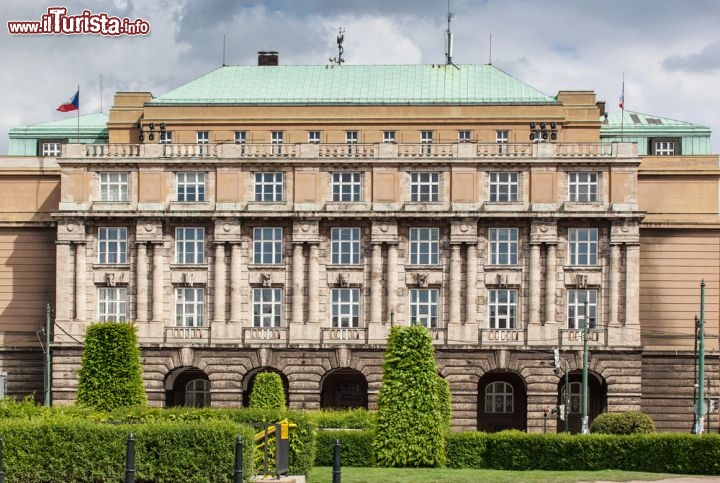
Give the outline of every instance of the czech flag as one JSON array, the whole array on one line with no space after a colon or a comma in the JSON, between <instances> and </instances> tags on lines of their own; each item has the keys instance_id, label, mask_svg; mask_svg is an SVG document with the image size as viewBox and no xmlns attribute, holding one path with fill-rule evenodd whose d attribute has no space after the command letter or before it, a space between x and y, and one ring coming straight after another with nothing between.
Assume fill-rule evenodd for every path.
<instances>
[{"instance_id":1,"label":"czech flag","mask_svg":"<svg viewBox=\"0 0 720 483\"><path fill-rule=\"evenodd\" d=\"M60 105L57 109L57 111L64 112L74 111L79 109L79 89L74 95L74 96L64 103Z\"/></svg>"}]
</instances>

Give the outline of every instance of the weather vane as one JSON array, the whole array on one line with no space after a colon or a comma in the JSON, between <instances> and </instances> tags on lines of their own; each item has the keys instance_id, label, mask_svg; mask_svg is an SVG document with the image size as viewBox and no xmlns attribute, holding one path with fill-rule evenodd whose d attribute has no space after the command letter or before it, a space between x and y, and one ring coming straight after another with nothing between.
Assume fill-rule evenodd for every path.
<instances>
[{"instance_id":1,"label":"weather vane","mask_svg":"<svg viewBox=\"0 0 720 483\"><path fill-rule=\"evenodd\" d=\"M346 61L342 57L344 50L342 45L344 40L344 36L345 30L344 28L340 27L338 31L337 39L338 51L338 56L334 58L330 58L329 61L335 64L340 65Z\"/></svg>"}]
</instances>

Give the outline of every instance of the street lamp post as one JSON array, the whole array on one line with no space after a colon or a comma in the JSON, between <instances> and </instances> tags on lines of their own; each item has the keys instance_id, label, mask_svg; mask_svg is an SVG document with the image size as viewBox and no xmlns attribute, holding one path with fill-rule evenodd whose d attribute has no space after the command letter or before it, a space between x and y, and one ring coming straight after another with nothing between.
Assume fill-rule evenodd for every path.
<instances>
[{"instance_id":1,"label":"street lamp post","mask_svg":"<svg viewBox=\"0 0 720 483\"><path fill-rule=\"evenodd\" d=\"M581 414L581 434L589 434L588 421L588 351L588 327L590 318L588 311L588 299L586 296L584 307L583 340L583 356L582 379L582 391Z\"/></svg>"}]
</instances>

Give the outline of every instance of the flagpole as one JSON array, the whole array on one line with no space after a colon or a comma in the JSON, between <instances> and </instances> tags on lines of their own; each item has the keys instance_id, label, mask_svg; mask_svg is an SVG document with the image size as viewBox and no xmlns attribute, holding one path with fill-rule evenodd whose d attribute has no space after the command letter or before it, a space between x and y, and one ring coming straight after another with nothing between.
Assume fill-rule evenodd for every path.
<instances>
[{"instance_id":1,"label":"flagpole","mask_svg":"<svg viewBox=\"0 0 720 483\"><path fill-rule=\"evenodd\" d=\"M77 143L80 144L80 111L79 90L79 85L78 83L77 93L78 99L77 120Z\"/></svg>"},{"instance_id":2,"label":"flagpole","mask_svg":"<svg viewBox=\"0 0 720 483\"><path fill-rule=\"evenodd\" d=\"M624 142L624 70L623 72L622 83L621 102L620 106L621 108L621 142Z\"/></svg>"}]
</instances>

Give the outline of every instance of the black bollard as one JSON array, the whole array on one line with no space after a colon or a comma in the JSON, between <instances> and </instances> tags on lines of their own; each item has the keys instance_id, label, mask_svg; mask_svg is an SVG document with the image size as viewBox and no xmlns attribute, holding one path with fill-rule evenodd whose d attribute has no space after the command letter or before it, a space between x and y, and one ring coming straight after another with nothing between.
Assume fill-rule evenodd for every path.
<instances>
[{"instance_id":1,"label":"black bollard","mask_svg":"<svg viewBox=\"0 0 720 483\"><path fill-rule=\"evenodd\" d=\"M4 479L4 468L2 454L3 447L2 442L2 437L0 434L0 483L3 483Z\"/></svg>"},{"instance_id":2,"label":"black bollard","mask_svg":"<svg viewBox=\"0 0 720 483\"><path fill-rule=\"evenodd\" d=\"M134 451L135 437L131 432L128 436L126 443L126 451L125 474L125 483L134 483L135 465Z\"/></svg>"},{"instance_id":3,"label":"black bollard","mask_svg":"<svg viewBox=\"0 0 720 483\"><path fill-rule=\"evenodd\" d=\"M333 444L333 466L332 483L341 483L341 472L340 456L340 452L341 442L337 438Z\"/></svg>"},{"instance_id":4,"label":"black bollard","mask_svg":"<svg viewBox=\"0 0 720 483\"><path fill-rule=\"evenodd\" d=\"M235 466L234 470L233 483L242 483L244 475L243 472L243 440L242 436L238 436L236 440L235 447Z\"/></svg>"}]
</instances>

